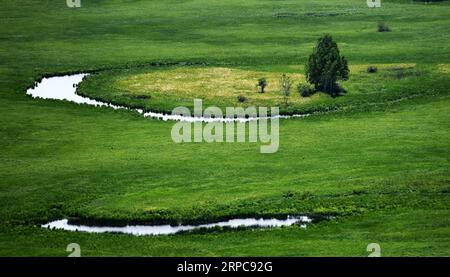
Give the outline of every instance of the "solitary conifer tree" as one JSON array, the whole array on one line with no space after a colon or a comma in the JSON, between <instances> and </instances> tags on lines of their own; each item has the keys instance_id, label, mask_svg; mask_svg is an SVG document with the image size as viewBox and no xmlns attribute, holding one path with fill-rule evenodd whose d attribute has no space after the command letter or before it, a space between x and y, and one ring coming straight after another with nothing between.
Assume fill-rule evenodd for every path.
<instances>
[{"instance_id":1,"label":"solitary conifer tree","mask_svg":"<svg viewBox=\"0 0 450 277\"><path fill-rule=\"evenodd\" d=\"M326 35L319 39L310 57L306 66L306 72L308 81L315 86L316 91L317 90L323 91L333 96L337 96L341 91L341 89L337 83L338 80L348 80L349 74L349 70L347 60L342 56L341 58L337 44L333 41L331 36Z\"/></svg>"}]
</instances>

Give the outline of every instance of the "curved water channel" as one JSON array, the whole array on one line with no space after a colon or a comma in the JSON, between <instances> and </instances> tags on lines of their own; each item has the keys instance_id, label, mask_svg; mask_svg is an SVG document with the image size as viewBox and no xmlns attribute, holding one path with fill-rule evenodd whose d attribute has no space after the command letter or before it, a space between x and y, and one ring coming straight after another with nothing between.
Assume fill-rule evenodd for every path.
<instances>
[{"instance_id":1,"label":"curved water channel","mask_svg":"<svg viewBox=\"0 0 450 277\"><path fill-rule=\"evenodd\" d=\"M28 89L26 93L34 98L38 98L70 101L79 104L84 104L96 106L104 106L116 109L125 109L137 112L147 117L168 121L169 120L193 122L244 122L252 120L275 118L279 118L284 119L296 117L305 117L309 114L295 115L279 115L271 117L239 118L218 118L196 117L190 117L152 112L145 112L141 109L133 109L123 106L103 102L79 95L76 92L78 84L89 74L83 73L71 75L44 78L33 87ZM273 227L290 226L294 224L299 224L301 228L306 228L306 224L312 222L311 218L304 216L300 216L292 217L290 216L285 219L273 219L254 218L232 219L226 221L214 223L197 225L180 225L176 226L166 225L129 225L121 227L107 226L88 226L71 224L68 219L57 220L43 225L40 227L51 229L61 229L71 231L79 231L93 233L122 233L136 235L162 235L173 234L184 231L190 231L203 228L226 227L230 228L245 227L257 227L262 228Z\"/></svg>"},{"instance_id":2,"label":"curved water channel","mask_svg":"<svg viewBox=\"0 0 450 277\"><path fill-rule=\"evenodd\" d=\"M115 109L125 109L134 111L139 113L146 117L158 119L166 121L170 120L192 122L241 122L247 122L252 120L265 119L273 119L277 118L281 119L294 118L299 118L309 116L309 114L280 115L265 117L235 118L220 118L184 116L167 114L155 112L147 112L140 109L134 109L123 106L103 102L79 95L76 92L78 84L89 74L85 73L81 73L79 74L44 78L33 87L28 89L26 93L34 98L38 98L60 100L65 100L76 103L97 106L106 106Z\"/></svg>"},{"instance_id":3,"label":"curved water channel","mask_svg":"<svg viewBox=\"0 0 450 277\"><path fill-rule=\"evenodd\" d=\"M179 225L175 226L167 225L130 225L118 227L110 226L91 226L71 224L68 219L57 220L46 224L41 225L41 227L49 229L60 229L70 231L76 231L92 233L121 233L139 236L146 235L164 235L175 234L181 232L192 231L202 229L210 229L216 227L225 227L232 228L245 227L264 228L288 226L297 224L302 228L306 228L307 223L311 223L312 219L306 216L300 216L292 217L290 216L285 219L273 219L253 218L233 219L226 221L206 224L194 225Z\"/></svg>"}]
</instances>

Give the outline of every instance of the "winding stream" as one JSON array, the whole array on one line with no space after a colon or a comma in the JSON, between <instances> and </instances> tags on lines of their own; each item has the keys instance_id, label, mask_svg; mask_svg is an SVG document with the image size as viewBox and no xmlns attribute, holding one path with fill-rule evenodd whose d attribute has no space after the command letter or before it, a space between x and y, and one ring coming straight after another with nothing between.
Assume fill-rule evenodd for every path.
<instances>
[{"instance_id":1,"label":"winding stream","mask_svg":"<svg viewBox=\"0 0 450 277\"><path fill-rule=\"evenodd\" d=\"M45 78L35 84L34 88L29 88L26 93L34 98L38 98L70 101L79 104L84 104L96 106L104 106L116 109L125 109L137 112L141 114L145 117L160 119L165 121L169 120L193 122L246 122L252 120L275 118L285 119L295 117L305 117L309 114L301 115L279 115L271 117L237 118L218 118L196 117L189 117L152 112L145 112L141 109L133 109L126 107L99 101L79 95L76 92L78 85L88 74L78 74ZM258 218L232 219L227 221L198 225L181 225L177 226L165 225L129 225L123 227L105 226L94 226L76 225L69 223L68 219L63 219L47 223L40 227L51 229L59 229L71 231L77 231L93 233L122 233L134 235L162 235L173 234L184 231L189 231L203 228L226 227L232 228L243 227L257 227L262 228L288 226L299 223L301 228L306 228L306 224L312 221L308 216L297 216L284 219L268 219Z\"/></svg>"},{"instance_id":2,"label":"winding stream","mask_svg":"<svg viewBox=\"0 0 450 277\"><path fill-rule=\"evenodd\" d=\"M132 109L127 107L99 101L76 94L76 89L79 83L90 74L82 73L71 75L44 78L33 87L28 89L26 93L34 98L38 98L70 101L79 104L84 104L96 106L106 106L115 109L125 109L134 111L139 113L146 117L158 119L166 121L170 120L192 122L246 122L261 119L272 119L277 118L281 119L298 118L309 116L309 114L280 115L269 117L237 118L221 118L199 117L191 117L153 112L145 112L141 109Z\"/></svg>"},{"instance_id":3,"label":"winding stream","mask_svg":"<svg viewBox=\"0 0 450 277\"><path fill-rule=\"evenodd\" d=\"M214 223L197 225L180 225L176 226L166 225L129 225L121 227L103 226L96 226L74 225L69 223L68 219L64 219L51 222L47 224L41 225L41 227L51 229L60 229L70 231L76 231L92 233L121 233L139 236L146 235L163 235L174 234L179 232L197 230L203 228L209 229L216 227L227 227L231 228L246 227L251 227L266 228L273 227L290 226L294 224L300 224L300 228L306 228L306 225L312 221L310 217L304 216L290 217L290 216L285 219L267 219L259 218L233 219L226 221Z\"/></svg>"}]
</instances>

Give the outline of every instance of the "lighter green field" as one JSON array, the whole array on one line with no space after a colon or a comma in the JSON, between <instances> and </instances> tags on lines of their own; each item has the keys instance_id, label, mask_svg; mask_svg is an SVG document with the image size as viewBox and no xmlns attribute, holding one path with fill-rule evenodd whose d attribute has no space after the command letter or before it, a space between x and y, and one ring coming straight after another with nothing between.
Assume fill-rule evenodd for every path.
<instances>
[{"instance_id":1,"label":"lighter green field","mask_svg":"<svg viewBox=\"0 0 450 277\"><path fill-rule=\"evenodd\" d=\"M367 256L366 245L373 242L380 243L383 256L450 256L450 67L450 2L425 5L408 1L384 1L381 9L368 9L363 1L352 0L270 1L243 0L223 1L83 1L80 9L68 9L64 1L39 3L35 1L20 0L2 2L0 39L0 256L67 256L66 245L73 242L80 244L83 256ZM342 84L349 93L335 99L321 93L306 99L293 92L288 107L280 107L283 113L322 112L308 118L280 120L280 148L276 154L261 154L256 143L173 143L170 134L173 123L144 118L133 112L86 106L66 102L32 99L23 92L43 75L96 71L78 87L81 94L127 106L167 112L180 105L192 107L194 97L204 99L204 105L229 106L279 106L282 99L275 85L281 73L288 73L297 83L304 82L303 66L317 38L330 32L351 65L351 79ZM154 237L133 237L128 235L75 233L41 229L40 224L69 216L96 223L161 222L204 222L233 217L305 214L335 214L335 219L313 224L305 230L295 227L266 230L216 230L212 232ZM257 94L255 81L261 77L269 78L267 94ZM379 34L375 28L380 21L386 22L393 32ZM365 72L368 65L376 65L380 71L372 75ZM248 98L248 102L238 103L240 93Z\"/></svg>"},{"instance_id":2,"label":"lighter green field","mask_svg":"<svg viewBox=\"0 0 450 277\"><path fill-rule=\"evenodd\" d=\"M104 71L98 74L92 75L80 85L78 92L83 95L100 100L122 105L153 111L169 113L175 108L181 106L193 109L194 99L202 99L205 106L216 106L224 110L228 107L240 106L245 107L280 107L282 114L304 113L341 108L351 105L379 102L391 101L420 94L426 94L430 83L430 78L441 78L449 65L445 64L430 66L416 66L416 64L375 64L379 71L375 74L367 72L368 64L351 65L352 78L342 86L349 92L345 97L335 99L328 95L320 92L308 97L302 97L297 90L297 85L306 83L304 72L303 66L286 65L280 68L265 68L265 72L239 68L212 67L208 66L199 67L191 66L143 69ZM287 106L285 105L283 95L280 90L279 80L281 75L286 72L289 78L293 81L293 85ZM259 78L266 78L267 86L264 93L259 93L257 82ZM245 101L238 101L240 96L244 97ZM411 93L410 89L415 91Z\"/></svg>"}]
</instances>

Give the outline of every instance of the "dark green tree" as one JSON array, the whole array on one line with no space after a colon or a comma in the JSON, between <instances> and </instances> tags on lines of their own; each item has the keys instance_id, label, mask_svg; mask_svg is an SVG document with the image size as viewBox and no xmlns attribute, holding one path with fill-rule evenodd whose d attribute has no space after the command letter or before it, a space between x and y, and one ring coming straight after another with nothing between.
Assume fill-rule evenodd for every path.
<instances>
[{"instance_id":1,"label":"dark green tree","mask_svg":"<svg viewBox=\"0 0 450 277\"><path fill-rule=\"evenodd\" d=\"M314 85L316 90L323 91L333 96L339 95L342 90L336 81L343 80L348 80L349 74L349 70L347 60L342 56L341 58L337 44L335 43L330 35L326 35L318 40L313 52L310 56L306 68L307 80Z\"/></svg>"}]
</instances>

